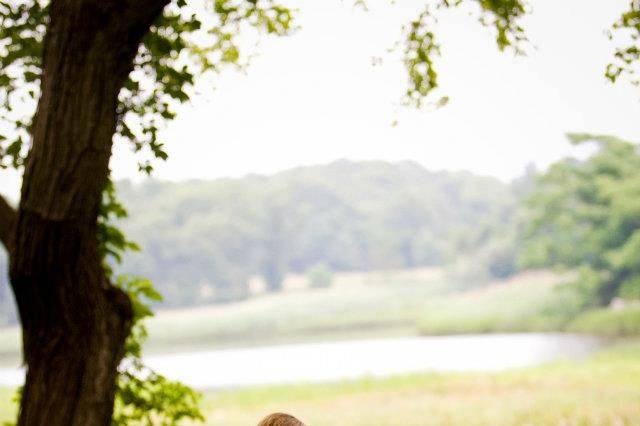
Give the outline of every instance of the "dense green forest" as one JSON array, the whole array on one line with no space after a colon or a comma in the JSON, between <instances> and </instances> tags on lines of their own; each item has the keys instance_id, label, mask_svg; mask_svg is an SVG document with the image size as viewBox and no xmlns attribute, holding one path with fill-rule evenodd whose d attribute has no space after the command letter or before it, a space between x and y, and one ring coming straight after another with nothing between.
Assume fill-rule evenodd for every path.
<instances>
[{"instance_id":1,"label":"dense green forest","mask_svg":"<svg viewBox=\"0 0 640 426\"><path fill-rule=\"evenodd\" d=\"M132 215L120 223L127 235L141 246L141 251L127 256L117 272L150 278L165 296L167 307L241 300L250 295L249 281L261 280L269 291L280 291L286 273L308 274L310 281L329 283L331 272L400 269L430 266L445 266L449 284L467 288L510 275L520 269L558 267L580 271L574 290L575 310L608 304L614 296L634 297L638 292L637 268L638 226L637 178L640 161L636 145L611 137L573 135L574 142L583 144L596 139L594 154L585 159L566 158L539 175L531 167L523 177L509 183L465 172L432 172L413 162L398 163L337 161L327 165L296 168L270 176L251 175L242 178L205 181L169 182L150 180L137 184L126 181L117 182L117 192ZM16 321L6 284L0 287L0 310L4 321ZM6 277L5 259L0 259L0 275Z\"/></svg>"},{"instance_id":2,"label":"dense green forest","mask_svg":"<svg viewBox=\"0 0 640 426\"><path fill-rule=\"evenodd\" d=\"M150 180L141 184L118 182L118 192L131 215L122 225L127 235L142 246L143 252L127 257L122 271L148 276L166 296L167 304L180 305L246 298L248 278L261 276L271 291L278 291L287 272L305 273L320 264L333 271L352 270L370 270L440 265L454 261L463 253L483 251L491 273L498 276L508 275L512 271L514 262L509 235L519 198L528 191L522 181L506 184L493 178L477 176L466 172L430 172L416 163L354 162L342 160L327 165L297 168L269 176L248 176L243 178L173 183Z\"/></svg>"}]
</instances>

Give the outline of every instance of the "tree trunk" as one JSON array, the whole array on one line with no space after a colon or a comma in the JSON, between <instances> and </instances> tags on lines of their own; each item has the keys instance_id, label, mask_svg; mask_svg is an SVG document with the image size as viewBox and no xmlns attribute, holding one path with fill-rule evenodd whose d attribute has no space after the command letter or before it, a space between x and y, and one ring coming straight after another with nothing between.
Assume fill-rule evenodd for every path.
<instances>
[{"instance_id":1,"label":"tree trunk","mask_svg":"<svg viewBox=\"0 0 640 426\"><path fill-rule=\"evenodd\" d=\"M110 425L112 415L117 369L131 325L132 313L128 297L109 283L104 272L97 237L97 218L102 195L108 176L108 165L116 122L117 96L131 68L139 43L168 0L52 0L43 60L42 92L33 126L32 146L24 172L21 200L10 236L2 238L10 253L10 277L22 324L24 360L27 372L18 425Z\"/></svg>"}]
</instances>

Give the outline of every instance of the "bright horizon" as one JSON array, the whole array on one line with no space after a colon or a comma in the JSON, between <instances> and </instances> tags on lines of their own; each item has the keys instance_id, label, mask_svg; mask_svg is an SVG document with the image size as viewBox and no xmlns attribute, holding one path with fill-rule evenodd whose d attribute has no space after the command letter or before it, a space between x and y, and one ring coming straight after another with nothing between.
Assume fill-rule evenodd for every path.
<instances>
[{"instance_id":1,"label":"bright horizon","mask_svg":"<svg viewBox=\"0 0 640 426\"><path fill-rule=\"evenodd\" d=\"M161 133L170 157L166 163L157 163L155 178L175 181L276 173L293 167L328 163L341 159L353 160L414 161L431 170L467 171L509 180L521 175L530 162L541 168L576 151L565 139L567 131L612 134L634 141L640 141L640 129L635 118L640 117L640 90L623 81L611 86L602 75L615 47L604 34L627 4L627 0L602 0L532 1L533 13L523 22L533 46L526 57L516 57L510 52L498 53L491 29L483 28L463 10L445 13L436 31L443 48L438 63L441 87L433 99L445 94L451 99L448 105L435 111L419 111L398 105L407 83L399 56L385 50L401 38L401 26L416 16L422 1L393 6L386 2L369 3L369 13L339 0L327 0L322 2L300 1L297 19L302 28L287 39L263 39L246 74L229 70L215 78L215 89L209 80L200 80L192 103L180 107L178 117ZM115 179L141 179L128 146L116 144L111 164ZM15 199L19 180L16 174L6 171L0 174L0 191ZM383 65L372 66L372 57L382 57Z\"/></svg>"}]
</instances>

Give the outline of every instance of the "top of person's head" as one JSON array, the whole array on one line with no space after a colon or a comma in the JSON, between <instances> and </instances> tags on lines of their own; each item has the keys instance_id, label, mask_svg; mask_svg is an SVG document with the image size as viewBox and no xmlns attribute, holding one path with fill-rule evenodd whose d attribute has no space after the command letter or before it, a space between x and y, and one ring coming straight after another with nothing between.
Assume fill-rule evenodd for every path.
<instances>
[{"instance_id":1,"label":"top of person's head","mask_svg":"<svg viewBox=\"0 0 640 426\"><path fill-rule=\"evenodd\" d=\"M257 426L305 426L305 424L291 415L283 413L273 413L264 418Z\"/></svg>"}]
</instances>

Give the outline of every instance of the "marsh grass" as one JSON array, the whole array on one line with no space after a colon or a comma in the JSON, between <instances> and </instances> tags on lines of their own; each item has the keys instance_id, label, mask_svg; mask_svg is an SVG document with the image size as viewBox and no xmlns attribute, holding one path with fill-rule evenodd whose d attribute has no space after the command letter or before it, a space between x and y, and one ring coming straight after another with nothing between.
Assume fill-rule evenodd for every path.
<instances>
[{"instance_id":1,"label":"marsh grass","mask_svg":"<svg viewBox=\"0 0 640 426\"><path fill-rule=\"evenodd\" d=\"M601 335L618 337L623 336L636 336L640 335L640 306L635 305L618 310L602 309L590 311L580 315L567 325L567 329L572 332L597 334Z\"/></svg>"},{"instance_id":2,"label":"marsh grass","mask_svg":"<svg viewBox=\"0 0 640 426\"><path fill-rule=\"evenodd\" d=\"M556 331L563 330L570 317L563 311L560 288L566 278L542 271L521 274L509 280L473 290L442 295L427 303L417 325L420 334L429 335L482 333L499 332Z\"/></svg>"},{"instance_id":3,"label":"marsh grass","mask_svg":"<svg viewBox=\"0 0 640 426\"><path fill-rule=\"evenodd\" d=\"M505 281L497 281L487 286L463 291L452 289L439 269L415 269L411 270L336 274L334 284L329 288L298 290L260 296L242 302L159 312L148 324L150 338L144 349L147 354L219 348L377 337L503 332L566 331L617 336L640 335L640 308L632 308L621 311L602 310L575 315L566 292L558 291L567 277L546 271L526 272ZM17 365L19 358L19 337L18 328L0 329L0 365Z\"/></svg>"}]
</instances>

